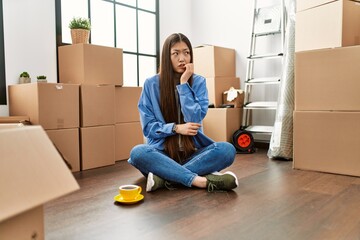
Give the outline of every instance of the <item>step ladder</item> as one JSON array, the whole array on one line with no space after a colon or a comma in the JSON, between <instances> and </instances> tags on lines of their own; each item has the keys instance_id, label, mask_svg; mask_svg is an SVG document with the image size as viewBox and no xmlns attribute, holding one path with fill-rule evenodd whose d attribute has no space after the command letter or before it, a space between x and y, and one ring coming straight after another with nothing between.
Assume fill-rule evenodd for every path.
<instances>
[{"instance_id":1,"label":"step ladder","mask_svg":"<svg viewBox=\"0 0 360 240\"><path fill-rule=\"evenodd\" d=\"M268 135L268 140L260 139L261 142L269 142L272 132L273 132L275 119L271 125L267 126L252 124L251 115L256 111L276 111L277 107L277 101L257 101L252 95L256 88L263 87L263 89L267 85L275 85L280 86L281 72L276 76L265 76L257 77L254 69L256 64L261 61L263 62L263 66L267 66L267 62L277 60L280 64L279 68L282 69L283 63L285 32L285 11L284 0L279 0L279 4L274 6L258 7L258 0L254 0L254 11L249 56L247 59L247 66L245 84L244 88L245 94L243 113L243 120L241 130L244 130L253 134L263 134ZM257 53L257 42L261 37L264 43L269 36L273 38L269 40L277 40L281 42L277 44L277 49L270 53Z\"/></svg>"}]
</instances>

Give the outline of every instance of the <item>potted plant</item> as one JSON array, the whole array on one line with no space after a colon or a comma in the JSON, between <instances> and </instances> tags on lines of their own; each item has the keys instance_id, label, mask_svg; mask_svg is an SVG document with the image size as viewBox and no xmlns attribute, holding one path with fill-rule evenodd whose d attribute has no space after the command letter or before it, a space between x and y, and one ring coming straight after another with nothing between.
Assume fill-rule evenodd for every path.
<instances>
[{"instance_id":1,"label":"potted plant","mask_svg":"<svg viewBox=\"0 0 360 240\"><path fill-rule=\"evenodd\" d=\"M30 83L31 81L31 80L30 76L28 72L22 72L20 75L19 79L19 83L21 84L26 83Z\"/></svg>"},{"instance_id":2,"label":"potted plant","mask_svg":"<svg viewBox=\"0 0 360 240\"><path fill-rule=\"evenodd\" d=\"M71 31L72 44L84 43L88 44L89 43L89 39L91 27L90 20L86 18L77 17L73 17L69 24L69 27Z\"/></svg>"},{"instance_id":3,"label":"potted plant","mask_svg":"<svg viewBox=\"0 0 360 240\"><path fill-rule=\"evenodd\" d=\"M37 76L37 82L47 82L47 78L46 80L47 77L44 75L39 75L41 76Z\"/></svg>"}]
</instances>

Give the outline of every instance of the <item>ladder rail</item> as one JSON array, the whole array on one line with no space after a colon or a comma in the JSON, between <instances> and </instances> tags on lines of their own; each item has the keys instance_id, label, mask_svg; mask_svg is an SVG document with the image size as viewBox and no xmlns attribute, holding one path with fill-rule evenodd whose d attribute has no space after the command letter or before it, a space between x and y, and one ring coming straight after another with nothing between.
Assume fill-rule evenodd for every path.
<instances>
[{"instance_id":1,"label":"ladder rail","mask_svg":"<svg viewBox=\"0 0 360 240\"><path fill-rule=\"evenodd\" d=\"M283 56L284 51L285 35L285 5L284 0L280 0L280 25L278 30L267 31L261 32L255 32L256 22L262 8L258 8L258 0L254 0L253 14L250 47L249 52L249 56L247 60L244 103L243 114L244 114L242 128L250 125L250 117L251 111L258 110L277 110L277 102L273 102L269 101L265 102L262 102L265 107L260 105L253 104L255 103L250 103L250 99L252 88L258 86L262 86L270 84L277 84L280 86L281 77L261 77L263 78L254 77L254 68L256 60L269 60L279 58L281 58L281 63L283 64L285 59ZM256 42L257 38L275 35L280 35L280 53L264 54L256 54ZM254 126L248 130L253 131L252 129L258 129ZM267 106L267 104L271 104Z\"/></svg>"}]
</instances>

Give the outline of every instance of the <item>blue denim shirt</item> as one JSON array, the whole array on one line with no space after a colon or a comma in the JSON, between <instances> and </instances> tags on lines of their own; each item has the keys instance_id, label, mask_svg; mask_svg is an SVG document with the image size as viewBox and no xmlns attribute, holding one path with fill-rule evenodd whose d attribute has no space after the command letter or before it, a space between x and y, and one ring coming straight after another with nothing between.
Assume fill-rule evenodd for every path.
<instances>
[{"instance_id":1,"label":"blue denim shirt","mask_svg":"<svg viewBox=\"0 0 360 240\"><path fill-rule=\"evenodd\" d=\"M174 135L172 129L175 123L166 123L162 114L160 106L159 74L152 77L147 79L146 78L139 101L138 106L143 133L147 139L147 143L162 151L165 147L163 145L166 137ZM206 79L200 75L193 74L193 83L191 88L188 83L176 85L179 96L181 111L184 117L184 122L192 122L201 123L207 112L208 108L208 95L206 85ZM209 137L205 136L201 128L193 138L194 138L195 147L198 149L203 148L215 142Z\"/></svg>"}]
</instances>

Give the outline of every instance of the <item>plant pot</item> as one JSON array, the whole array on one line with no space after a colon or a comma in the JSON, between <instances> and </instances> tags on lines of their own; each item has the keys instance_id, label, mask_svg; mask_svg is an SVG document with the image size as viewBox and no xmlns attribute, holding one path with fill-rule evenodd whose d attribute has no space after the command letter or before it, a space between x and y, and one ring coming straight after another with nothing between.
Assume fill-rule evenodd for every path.
<instances>
[{"instance_id":1,"label":"plant pot","mask_svg":"<svg viewBox=\"0 0 360 240\"><path fill-rule=\"evenodd\" d=\"M71 32L72 44L76 44L83 43L88 44L89 42L90 30L82 29L71 29Z\"/></svg>"},{"instance_id":2,"label":"plant pot","mask_svg":"<svg viewBox=\"0 0 360 240\"><path fill-rule=\"evenodd\" d=\"M47 83L47 79L38 79L37 82L42 83Z\"/></svg>"},{"instance_id":3,"label":"plant pot","mask_svg":"<svg viewBox=\"0 0 360 240\"><path fill-rule=\"evenodd\" d=\"M31 83L31 78L25 77L20 77L19 80L19 84L30 83Z\"/></svg>"}]
</instances>

